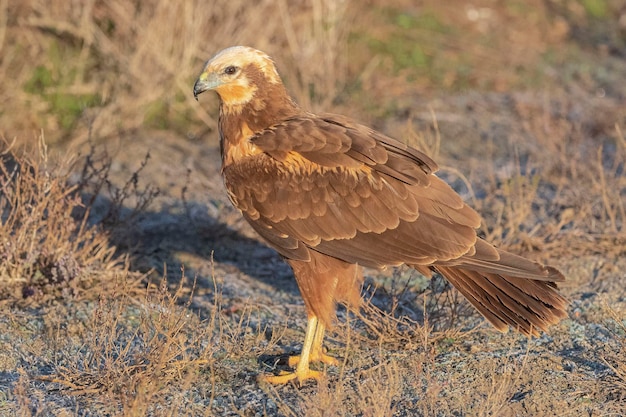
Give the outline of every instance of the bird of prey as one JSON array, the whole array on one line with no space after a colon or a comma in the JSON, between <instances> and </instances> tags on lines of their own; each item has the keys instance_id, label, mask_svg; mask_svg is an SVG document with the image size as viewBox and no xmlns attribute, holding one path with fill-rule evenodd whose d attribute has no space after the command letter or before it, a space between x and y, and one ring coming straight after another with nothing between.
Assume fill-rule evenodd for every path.
<instances>
[{"instance_id":1,"label":"bird of prey","mask_svg":"<svg viewBox=\"0 0 626 417\"><path fill-rule=\"evenodd\" d=\"M338 360L325 354L322 347L325 329L332 325L337 302L358 307L363 276L359 266L381 268L405 264L428 276L437 271L452 283L494 327L503 332L511 327L527 335L535 335L566 316L567 301L557 291L556 283L565 279L557 269L539 264L495 247L477 236L476 231L481 222L479 215L448 185L435 174L437 164L424 153L343 116L331 114L313 114L302 109L290 98L271 58L263 52L249 47L235 46L223 50L207 61L193 88L194 97L208 90L215 90L219 97L219 129L223 178L230 199L257 233L292 266L308 315L308 323L301 355L290 357L289 365L296 367L294 372L264 376L264 380L277 384L320 377L320 373L309 368L312 361L335 365Z\"/></svg>"}]
</instances>

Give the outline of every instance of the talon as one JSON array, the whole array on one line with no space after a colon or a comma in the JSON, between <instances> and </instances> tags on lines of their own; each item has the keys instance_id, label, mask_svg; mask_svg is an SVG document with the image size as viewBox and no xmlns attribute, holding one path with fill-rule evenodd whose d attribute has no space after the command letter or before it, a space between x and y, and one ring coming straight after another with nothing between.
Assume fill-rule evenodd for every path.
<instances>
[{"instance_id":1,"label":"talon","mask_svg":"<svg viewBox=\"0 0 626 417\"><path fill-rule=\"evenodd\" d=\"M303 385L303 382L310 379L314 379L318 381L322 378L323 374L322 372L312 370L308 370L308 371L301 374L296 371L294 372L287 372L283 371L276 375L259 375L257 379L260 382L265 382L270 383L276 385L280 385L285 384L295 379L299 385Z\"/></svg>"},{"instance_id":2,"label":"talon","mask_svg":"<svg viewBox=\"0 0 626 417\"><path fill-rule=\"evenodd\" d=\"M336 358L332 356L322 353L318 359L318 361L328 365L334 366L338 366L341 362Z\"/></svg>"},{"instance_id":3,"label":"talon","mask_svg":"<svg viewBox=\"0 0 626 417\"><path fill-rule=\"evenodd\" d=\"M311 317L307 325L305 340L301 354L289 356L288 361L288 366L297 368L292 372L281 372L277 375L261 375L257 378L259 382L267 382L273 384L285 384L297 378L299 386L306 380L311 379L320 380L324 374L323 372L311 370L309 366L310 362L320 362L329 365L339 365L339 360L322 352L322 345L325 329L324 325L318 321L317 317Z\"/></svg>"},{"instance_id":4,"label":"talon","mask_svg":"<svg viewBox=\"0 0 626 417\"><path fill-rule=\"evenodd\" d=\"M310 362L320 362L325 364L334 366L338 366L340 363L338 359L332 356L328 355L324 353L312 353L310 357ZM287 362L289 366L293 367L297 366L300 360L301 355L293 355L288 357L288 362Z\"/></svg>"}]
</instances>

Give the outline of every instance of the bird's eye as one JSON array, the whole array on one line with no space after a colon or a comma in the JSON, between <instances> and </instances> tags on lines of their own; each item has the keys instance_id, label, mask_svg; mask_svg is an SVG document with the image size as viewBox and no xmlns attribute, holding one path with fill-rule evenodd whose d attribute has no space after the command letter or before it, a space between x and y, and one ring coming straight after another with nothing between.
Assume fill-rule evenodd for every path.
<instances>
[{"instance_id":1,"label":"bird's eye","mask_svg":"<svg viewBox=\"0 0 626 417\"><path fill-rule=\"evenodd\" d=\"M228 75L234 75L237 70L238 69L234 66L229 66L224 69L224 73Z\"/></svg>"}]
</instances>

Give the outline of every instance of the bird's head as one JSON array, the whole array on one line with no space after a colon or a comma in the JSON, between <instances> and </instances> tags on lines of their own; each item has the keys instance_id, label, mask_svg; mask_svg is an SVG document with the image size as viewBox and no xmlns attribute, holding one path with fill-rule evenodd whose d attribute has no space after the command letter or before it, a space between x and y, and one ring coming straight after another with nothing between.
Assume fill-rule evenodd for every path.
<instances>
[{"instance_id":1,"label":"bird's head","mask_svg":"<svg viewBox=\"0 0 626 417\"><path fill-rule=\"evenodd\" d=\"M240 107L250 103L259 89L266 89L268 84L281 84L279 75L271 58L263 52L249 47L235 46L223 50L210 59L205 65L194 85L193 93L195 98L206 90L215 90L225 105L229 107Z\"/></svg>"}]
</instances>

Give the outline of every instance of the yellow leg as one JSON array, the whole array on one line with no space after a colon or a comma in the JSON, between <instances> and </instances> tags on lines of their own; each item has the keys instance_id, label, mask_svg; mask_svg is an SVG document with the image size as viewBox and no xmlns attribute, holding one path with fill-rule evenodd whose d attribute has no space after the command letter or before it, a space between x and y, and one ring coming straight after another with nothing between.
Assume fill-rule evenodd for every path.
<instances>
[{"instance_id":1,"label":"yellow leg","mask_svg":"<svg viewBox=\"0 0 626 417\"><path fill-rule=\"evenodd\" d=\"M289 366L296 366L295 372L285 372L278 375L261 375L258 380L276 384L283 384L295 379L300 383L308 379L318 379L322 376L321 372L311 370L309 366L310 362L315 361L320 361L324 363L335 365L339 363L336 359L324 354L322 350L322 346L325 329L325 326L314 316L309 318L305 335L305 338L301 354L289 358Z\"/></svg>"},{"instance_id":2,"label":"yellow leg","mask_svg":"<svg viewBox=\"0 0 626 417\"><path fill-rule=\"evenodd\" d=\"M324 324L318 321L317 327L315 333L309 359L309 362L320 362L325 364L337 366L340 363L337 359L331 356L327 355L323 352L323 341L325 332L325 328ZM294 355L289 357L289 361L288 362L289 366L295 366L299 363L301 359L301 355Z\"/></svg>"}]
</instances>

